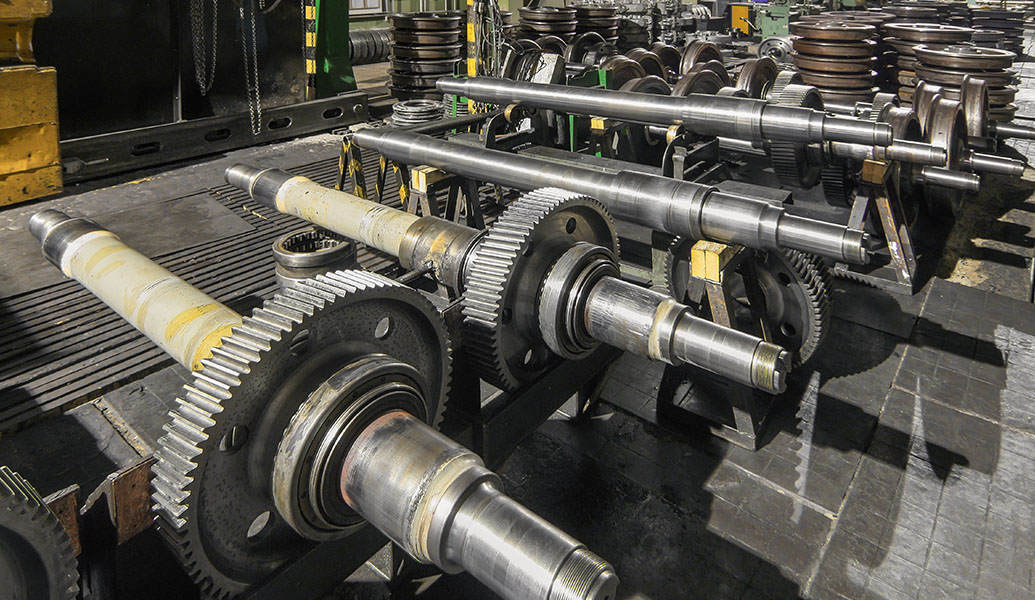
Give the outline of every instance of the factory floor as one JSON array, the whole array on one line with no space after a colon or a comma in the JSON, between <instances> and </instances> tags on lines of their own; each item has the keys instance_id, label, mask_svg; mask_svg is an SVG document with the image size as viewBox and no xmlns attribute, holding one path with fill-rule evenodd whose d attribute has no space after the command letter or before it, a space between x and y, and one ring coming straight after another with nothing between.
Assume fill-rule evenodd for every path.
<instances>
[{"instance_id":1,"label":"factory floor","mask_svg":"<svg viewBox=\"0 0 1035 600\"><path fill-rule=\"evenodd\" d=\"M703 433L657 421L656 400L663 367L629 355L620 360L590 417L575 422L558 413L525 440L500 470L508 493L612 562L621 579L620 598L661 600L688 598L854 599L981 598L1035 598L1035 306L1029 301L1035 227L1035 181L991 178L950 234L936 273L915 296L899 296L838 279L835 286L834 318L819 355L794 373L788 391L775 399L759 451L747 450ZM150 255L188 271L209 257L222 273L244 264L246 255L217 252L236 243L268 244L271 236L297 226L235 196L221 181L221 169L234 162L305 168L325 184L333 180L338 143L332 136L317 136L163 170L142 179L99 182L60 198L0 211L4 253L0 258L0 319L7 319L32 294L73 295L76 289L43 260L24 223L35 210L57 208L92 216ZM128 463L155 443L164 413L188 374L178 366L143 369L139 378L65 414L0 440L0 461L17 466L47 494L106 467L92 463L103 445L103 461ZM145 549L123 555L122 597L185 598L183 578L155 540L145 535L134 543ZM431 577L416 584L390 588L359 573L332 598L487 598L490 594L469 576ZM272 289L269 260L246 296L236 295L191 270L191 279L241 310ZM113 410L142 424L134 431L102 439L91 438L92 424ZM1019 95L1020 115L1035 116L1035 95ZM0 392L5 400L34 383L27 377ZM135 359L125 358L107 369L125 371ZM1014 145L1020 156L1035 153L1027 142ZM70 350L54 354L54 360L75 360ZM384 267L375 257L366 259L368 268ZM96 335L113 325L94 322ZM137 343L129 332L118 343ZM98 482L85 480L84 495ZM48 342L39 334L36 352Z\"/></svg>"}]
</instances>

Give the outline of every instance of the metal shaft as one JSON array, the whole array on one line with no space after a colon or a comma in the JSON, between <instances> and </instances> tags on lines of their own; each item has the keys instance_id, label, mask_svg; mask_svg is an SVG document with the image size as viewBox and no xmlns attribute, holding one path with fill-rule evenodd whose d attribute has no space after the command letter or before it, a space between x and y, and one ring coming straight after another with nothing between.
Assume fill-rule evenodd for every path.
<instances>
[{"instance_id":1,"label":"metal shaft","mask_svg":"<svg viewBox=\"0 0 1035 600\"><path fill-rule=\"evenodd\" d=\"M555 300L565 286L554 286L548 281L541 284L539 316L561 309L560 305L583 307L582 312L566 314L561 320L571 325L580 320L591 338L650 358L675 364L690 363L735 381L774 393L782 392L790 366L785 350L758 338L693 316L689 308L666 296L611 277L606 277L587 293L597 300L591 307L588 300L544 305L543 300ZM373 218L390 222L394 220L391 211L415 219L405 232L396 227L392 236L414 240L409 242L379 237L383 247L406 250L409 262L451 265L444 271L450 275L463 274L470 247L478 232L472 228L431 217L416 219L413 215L366 200L345 192L324 188L305 178L276 169L261 170L237 164L226 171L227 180L234 185L249 191L254 199L264 205L299 216L344 236L363 241L368 234L367 222ZM551 318L540 321L540 328L545 331ZM438 279L442 283L461 289L448 280ZM562 270L554 267L550 273L557 274ZM658 346L655 342L659 339L666 340ZM350 215L343 219L334 215Z\"/></svg>"},{"instance_id":2,"label":"metal shaft","mask_svg":"<svg viewBox=\"0 0 1035 600\"><path fill-rule=\"evenodd\" d=\"M390 159L412 165L428 165L475 179L527 190L543 187L558 187L593 197L602 203L618 218L671 234L737 244L758 249L791 248L846 262L864 264L869 258L864 232L840 225L789 215L783 208L761 199L722 192L713 187L659 176L627 171L608 173L584 167L455 143L393 129L382 128L356 131L352 141L359 146L377 151Z\"/></svg>"},{"instance_id":3,"label":"metal shaft","mask_svg":"<svg viewBox=\"0 0 1035 600\"><path fill-rule=\"evenodd\" d=\"M771 104L763 100L703 94L695 94L679 97L591 88L533 83L492 78L480 77L463 80L444 78L436 83L440 91L461 95L475 100L504 105L518 103L535 107L577 114L608 117L648 124L681 125L694 134L744 139L753 141L774 140L809 143L832 141L884 146L892 143L892 130L890 125L828 115L812 109Z\"/></svg>"},{"instance_id":4,"label":"metal shaft","mask_svg":"<svg viewBox=\"0 0 1035 600\"><path fill-rule=\"evenodd\" d=\"M952 189L961 190L974 193L978 192L980 188L980 177L972 173L966 173L943 168L928 166L924 166L916 176L916 180L921 183Z\"/></svg>"},{"instance_id":5,"label":"metal shaft","mask_svg":"<svg viewBox=\"0 0 1035 600\"><path fill-rule=\"evenodd\" d=\"M390 412L376 419L356 439L342 466L341 493L349 505L416 558L434 563L450 574L466 570L505 599L609 600L615 597L618 580L612 568L583 545L502 493L499 477L487 469L478 456L404 412Z\"/></svg>"},{"instance_id":6,"label":"metal shaft","mask_svg":"<svg viewBox=\"0 0 1035 600\"><path fill-rule=\"evenodd\" d=\"M211 356L211 352L234 327L241 324L241 316L126 245L114 234L85 218L74 218L55 210L43 210L30 219L29 229L41 242L44 256L67 276L75 279L185 367L192 370L200 369L202 360Z\"/></svg>"},{"instance_id":7,"label":"metal shaft","mask_svg":"<svg viewBox=\"0 0 1035 600\"><path fill-rule=\"evenodd\" d=\"M732 380L773 393L780 393L786 389L785 375L790 369L790 355L780 346L766 342L755 336L732 329L692 315L689 308L663 294L611 277L602 277L587 295L584 324L588 332L595 338L615 346L673 364L688 363L715 373L721 373Z\"/></svg>"},{"instance_id":8,"label":"metal shaft","mask_svg":"<svg viewBox=\"0 0 1035 600\"><path fill-rule=\"evenodd\" d=\"M344 500L375 527L420 560L433 562L451 574L465 569L504 598L611 600L619 582L611 566L573 539L504 494L498 476L486 469L478 456L407 413L395 410L383 414L361 430L340 466L340 491ZM200 358L208 355L230 327L241 324L241 317L121 242L115 235L87 219L74 219L55 210L38 212L30 221L30 229L41 241L45 257L81 283L188 368L200 370Z\"/></svg>"},{"instance_id":9,"label":"metal shaft","mask_svg":"<svg viewBox=\"0 0 1035 600\"><path fill-rule=\"evenodd\" d=\"M1035 128L1019 125L1012 123L993 121L989 123L995 136L1001 139L1009 138L1024 139L1030 140L1035 139Z\"/></svg>"},{"instance_id":10,"label":"metal shaft","mask_svg":"<svg viewBox=\"0 0 1035 600\"><path fill-rule=\"evenodd\" d=\"M947 160L947 154L944 148L930 144L905 140L895 140L893 144L883 148L858 144L848 144L836 142L830 144L831 153L835 156L855 160L884 159L919 165L944 165Z\"/></svg>"},{"instance_id":11,"label":"metal shaft","mask_svg":"<svg viewBox=\"0 0 1035 600\"><path fill-rule=\"evenodd\" d=\"M463 260L478 232L471 228L434 217L422 217L363 199L351 194L321 186L304 177L296 176L279 169L261 169L239 164L228 168L225 173L227 182L249 193L254 200L267 207L305 220L398 257L403 267L416 270L431 269L440 282L462 291Z\"/></svg>"},{"instance_id":12,"label":"metal shaft","mask_svg":"<svg viewBox=\"0 0 1035 600\"><path fill-rule=\"evenodd\" d=\"M1007 175L1014 177L1020 177L1024 174L1025 166L1025 162L1015 159L994 155L969 151L963 159L963 167L975 173L993 173Z\"/></svg>"}]
</instances>

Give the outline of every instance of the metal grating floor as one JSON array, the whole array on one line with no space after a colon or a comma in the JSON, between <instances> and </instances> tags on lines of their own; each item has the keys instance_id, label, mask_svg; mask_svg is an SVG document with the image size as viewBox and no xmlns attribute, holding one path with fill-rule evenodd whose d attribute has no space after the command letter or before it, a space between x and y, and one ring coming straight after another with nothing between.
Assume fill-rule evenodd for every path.
<instances>
[{"instance_id":1,"label":"metal grating floor","mask_svg":"<svg viewBox=\"0 0 1035 600\"><path fill-rule=\"evenodd\" d=\"M168 356L76 282L68 280L4 300L0 307L0 433L12 432L46 414L66 410L172 363ZM241 191L228 185L198 188L184 196L209 195L255 229L235 237L216 240L155 257L155 261L237 311L247 312L275 292L274 262L269 248L275 238L306 223L255 204ZM289 167L289 171L306 176L323 185L334 186L338 171L337 159L331 158ZM359 251L360 263L368 270L384 273L397 268L394 258L365 247ZM372 183L376 177L377 161L368 156L364 161L367 182ZM488 202L484 208L488 219L494 214ZM395 189L394 176L389 174L389 189Z\"/></svg>"}]
</instances>

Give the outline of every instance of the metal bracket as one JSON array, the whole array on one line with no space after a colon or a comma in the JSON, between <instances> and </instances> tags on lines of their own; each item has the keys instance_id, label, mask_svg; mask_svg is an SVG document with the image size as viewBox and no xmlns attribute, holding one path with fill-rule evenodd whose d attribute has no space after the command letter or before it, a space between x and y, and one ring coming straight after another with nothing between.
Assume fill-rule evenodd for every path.
<instances>
[{"instance_id":1,"label":"metal bracket","mask_svg":"<svg viewBox=\"0 0 1035 600\"><path fill-rule=\"evenodd\" d=\"M913 245L896 186L892 177L899 167L884 161L866 160L863 165L860 191L854 199L848 227L862 229L875 208L880 222L890 258L889 266L863 271L861 267L840 263L835 264L834 273L839 276L860 281L890 292L911 295L917 291L917 266ZM889 268L893 274L887 274Z\"/></svg>"}]
</instances>

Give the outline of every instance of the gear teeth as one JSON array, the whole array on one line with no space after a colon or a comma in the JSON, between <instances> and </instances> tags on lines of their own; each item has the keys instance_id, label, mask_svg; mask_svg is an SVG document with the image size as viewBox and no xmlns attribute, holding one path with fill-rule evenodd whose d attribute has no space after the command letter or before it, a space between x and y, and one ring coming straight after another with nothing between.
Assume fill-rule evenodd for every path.
<instances>
[{"instance_id":1,"label":"gear teeth","mask_svg":"<svg viewBox=\"0 0 1035 600\"><path fill-rule=\"evenodd\" d=\"M774 173L781 184L794 187L809 187L815 182L814 166L810 164L808 152L804 143L799 143L779 141L771 141L769 145L770 159ZM814 87L796 84L783 84L775 94L771 94L772 102L783 106L810 107L808 102L816 93Z\"/></svg>"},{"instance_id":2,"label":"gear teeth","mask_svg":"<svg viewBox=\"0 0 1035 600\"><path fill-rule=\"evenodd\" d=\"M152 500L157 528L161 536L179 555L186 571L206 598L230 599L239 593L220 584L220 574L207 572L208 566L195 553L200 553L190 535L190 516L196 479L194 473L204 452L201 444L210 443L209 428L217 426L217 416L224 411L224 402L232 402L234 391L272 349L308 318L335 302L356 293L393 287L412 289L381 276L361 271L338 271L304 281L267 301L223 339L211 358L202 361L203 369L193 374L193 383L185 385L154 453L156 461L152 468ZM439 337L444 341L444 358L446 362L437 412L432 418L432 426L439 426L451 388L452 350L446 329L443 324ZM430 301L422 297L427 312L437 311Z\"/></svg>"},{"instance_id":3,"label":"gear teeth","mask_svg":"<svg viewBox=\"0 0 1035 600\"><path fill-rule=\"evenodd\" d=\"M462 310L464 316L465 344L467 355L483 379L502 389L512 391L524 383L506 363L501 341L505 326L504 298L521 258L531 248L532 238L537 226L555 211L574 201L590 201L606 216L606 209L596 201L583 195L556 188L542 188L526 194L511 204L482 238L472 252L465 287Z\"/></svg>"},{"instance_id":4,"label":"gear teeth","mask_svg":"<svg viewBox=\"0 0 1035 600\"><path fill-rule=\"evenodd\" d=\"M23 477L6 466L0 466L0 530L5 530L26 542L43 564L48 592L47 598L59 600L74 600L78 594L78 565L71 539L56 516L33 486ZM4 590L4 594L12 594L16 599L29 592L24 590ZM0 546L0 559L5 552L19 552L18 549Z\"/></svg>"},{"instance_id":5,"label":"gear teeth","mask_svg":"<svg viewBox=\"0 0 1035 600\"><path fill-rule=\"evenodd\" d=\"M795 250L785 249L781 251L787 263L796 273L809 300L811 323L808 336L803 340L801 348L795 355L795 367L799 366L810 358L822 343L829 329L832 310L832 286L833 276L830 268L826 266L820 258L814 255Z\"/></svg>"},{"instance_id":6,"label":"gear teeth","mask_svg":"<svg viewBox=\"0 0 1035 600\"><path fill-rule=\"evenodd\" d=\"M821 182L824 195L830 205L851 207L852 201L851 195L854 185L850 180L852 173L848 167L843 162L839 161L826 166L821 172Z\"/></svg>"}]
</instances>

